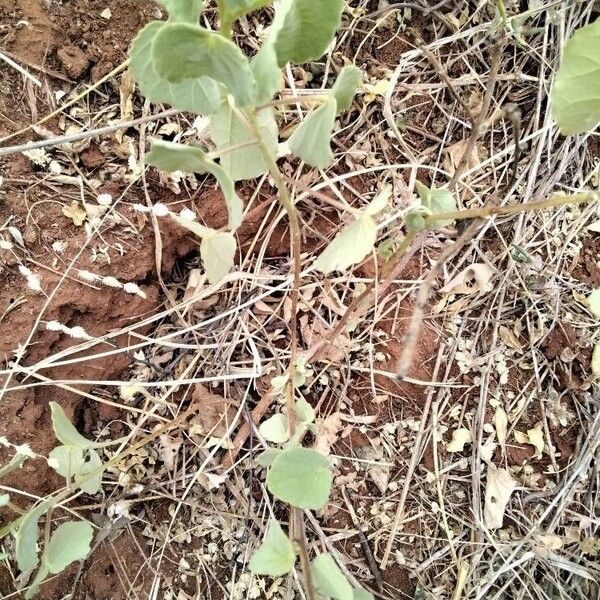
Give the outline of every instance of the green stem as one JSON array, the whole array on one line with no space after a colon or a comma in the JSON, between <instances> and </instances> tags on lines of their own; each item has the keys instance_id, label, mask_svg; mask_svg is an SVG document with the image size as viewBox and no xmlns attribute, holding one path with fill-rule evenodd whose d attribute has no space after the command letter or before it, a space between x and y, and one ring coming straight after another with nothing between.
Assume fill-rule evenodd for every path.
<instances>
[{"instance_id":1,"label":"green stem","mask_svg":"<svg viewBox=\"0 0 600 600\"><path fill-rule=\"evenodd\" d=\"M492 216L511 215L525 212L541 210L558 207L566 205L575 205L594 201L599 203L600 199L600 193L596 192L583 192L571 195L559 194L544 200L533 202L504 206L490 206L474 209L470 209L433 214L425 217L427 223L438 221L451 220L458 220L484 218Z\"/></svg>"},{"instance_id":2,"label":"green stem","mask_svg":"<svg viewBox=\"0 0 600 600\"><path fill-rule=\"evenodd\" d=\"M255 110L262 110L271 107L301 103L303 104L316 103L321 104L327 101L331 97L323 94L316 95L306 94L305 95L291 96L273 100L264 104L257 106Z\"/></svg>"}]
</instances>

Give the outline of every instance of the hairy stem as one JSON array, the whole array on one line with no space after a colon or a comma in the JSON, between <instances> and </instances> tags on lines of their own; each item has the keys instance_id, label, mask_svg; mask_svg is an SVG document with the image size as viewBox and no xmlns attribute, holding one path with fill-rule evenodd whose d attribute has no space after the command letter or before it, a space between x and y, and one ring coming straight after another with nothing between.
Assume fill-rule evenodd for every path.
<instances>
[{"instance_id":1,"label":"hairy stem","mask_svg":"<svg viewBox=\"0 0 600 600\"><path fill-rule=\"evenodd\" d=\"M600 193L596 192L583 192L571 195L563 194L557 194L546 199L538 201L518 204L501 206L486 206L475 209L468 209L443 213L439 213L425 217L427 223L438 221L451 220L462 220L469 219L484 218L492 216L511 215L532 211L554 208L566 205L576 205L589 202L600 201Z\"/></svg>"}]
</instances>

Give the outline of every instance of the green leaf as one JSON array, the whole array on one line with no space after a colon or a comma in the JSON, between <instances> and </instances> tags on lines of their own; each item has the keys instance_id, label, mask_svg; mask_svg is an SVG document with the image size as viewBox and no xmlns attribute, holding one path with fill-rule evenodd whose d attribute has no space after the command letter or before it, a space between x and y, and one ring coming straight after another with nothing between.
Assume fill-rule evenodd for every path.
<instances>
[{"instance_id":1,"label":"green leaf","mask_svg":"<svg viewBox=\"0 0 600 600\"><path fill-rule=\"evenodd\" d=\"M378 192L374 198L365 209L364 214L368 215L373 216L377 215L387 207L388 203L392 196L392 186L389 184L387 184Z\"/></svg>"},{"instance_id":2,"label":"green leaf","mask_svg":"<svg viewBox=\"0 0 600 600\"><path fill-rule=\"evenodd\" d=\"M282 86L282 81L280 69L277 62L277 56L275 52L274 43L267 39L263 44L258 52L251 61L251 67L257 86L257 91L256 104L264 104L271 100L273 96Z\"/></svg>"},{"instance_id":3,"label":"green leaf","mask_svg":"<svg viewBox=\"0 0 600 600\"><path fill-rule=\"evenodd\" d=\"M457 210L457 206L455 198L452 192L444 188L430 188L417 181L416 186L417 192L420 197L423 206L430 211L432 215L448 212L452 212ZM434 227L442 227L452 224L454 220L440 220L432 222Z\"/></svg>"},{"instance_id":4,"label":"green leaf","mask_svg":"<svg viewBox=\"0 0 600 600\"><path fill-rule=\"evenodd\" d=\"M87 459L80 467L74 478L75 484L84 492L88 494L96 494L101 490L103 470L101 458L95 450L90 450Z\"/></svg>"},{"instance_id":5,"label":"green leaf","mask_svg":"<svg viewBox=\"0 0 600 600\"><path fill-rule=\"evenodd\" d=\"M290 436L288 425L288 420L286 416L280 413L277 413L265 420L259 427L259 432L266 441L277 444L281 444L287 441Z\"/></svg>"},{"instance_id":6,"label":"green leaf","mask_svg":"<svg viewBox=\"0 0 600 600\"><path fill-rule=\"evenodd\" d=\"M253 179L269 171L269 167L261 153L258 142L234 108L225 100L210 118L211 126L211 136L216 146L218 152L249 142L257 142L252 145L224 153L220 158L220 164L233 181ZM278 129L272 108L258 111L257 118L257 123L265 143L274 158L276 154L278 139Z\"/></svg>"},{"instance_id":7,"label":"green leaf","mask_svg":"<svg viewBox=\"0 0 600 600\"><path fill-rule=\"evenodd\" d=\"M551 94L551 105L553 115L559 126L562 133L566 135L572 135L594 130L600 121L600 17L591 24L579 29L565 45L563 60L557 74Z\"/></svg>"},{"instance_id":8,"label":"green leaf","mask_svg":"<svg viewBox=\"0 0 600 600\"><path fill-rule=\"evenodd\" d=\"M272 464L275 459L283 450L269 448L256 456L256 460L258 465L264 467L268 467Z\"/></svg>"},{"instance_id":9,"label":"green leaf","mask_svg":"<svg viewBox=\"0 0 600 600\"><path fill-rule=\"evenodd\" d=\"M196 79L202 77L209 77L224 84L235 99L238 106L243 107L254 103L256 93L255 84L248 60L237 46L218 33L196 26L179 23L167 23L157 32L152 45L152 54L157 72L159 76L176 83L188 79Z\"/></svg>"},{"instance_id":10,"label":"green leaf","mask_svg":"<svg viewBox=\"0 0 600 600\"><path fill-rule=\"evenodd\" d=\"M84 462L83 450L78 447L61 445L55 448L49 453L48 462L49 466L55 470L60 475L70 481L81 468Z\"/></svg>"},{"instance_id":11,"label":"green leaf","mask_svg":"<svg viewBox=\"0 0 600 600\"><path fill-rule=\"evenodd\" d=\"M39 561L37 548L38 534L38 523L41 516L50 508L50 502L43 502L25 514L20 523L17 531L15 537L16 544L15 549L15 557L19 568L22 573L28 575L37 565Z\"/></svg>"},{"instance_id":12,"label":"green leaf","mask_svg":"<svg viewBox=\"0 0 600 600\"><path fill-rule=\"evenodd\" d=\"M267 475L267 487L274 497L293 506L304 509L320 509L325 505L329 497L332 481L332 475L327 458L315 450L299 447L295 447L280 453L273 462Z\"/></svg>"},{"instance_id":13,"label":"green leaf","mask_svg":"<svg viewBox=\"0 0 600 600\"><path fill-rule=\"evenodd\" d=\"M337 110L338 114L348 109L351 105L357 89L362 79L362 73L360 69L353 65L349 65L342 68L331 91L335 97L337 102Z\"/></svg>"},{"instance_id":14,"label":"green leaf","mask_svg":"<svg viewBox=\"0 0 600 600\"><path fill-rule=\"evenodd\" d=\"M15 454L11 459L8 464L0 468L0 478L7 475L18 468L24 463L27 458L27 456L23 454Z\"/></svg>"},{"instance_id":15,"label":"green leaf","mask_svg":"<svg viewBox=\"0 0 600 600\"><path fill-rule=\"evenodd\" d=\"M419 232L425 229L427 225L426 217L431 215L431 211L423 206L417 206L408 210L405 216L405 223L409 231L414 232Z\"/></svg>"},{"instance_id":16,"label":"green leaf","mask_svg":"<svg viewBox=\"0 0 600 600\"><path fill-rule=\"evenodd\" d=\"M341 15L345 4L344 0L282 0L277 10L283 20L275 42L275 47L279 66L283 67L288 62L299 64L318 59L323 56L341 23Z\"/></svg>"},{"instance_id":17,"label":"green leaf","mask_svg":"<svg viewBox=\"0 0 600 600\"><path fill-rule=\"evenodd\" d=\"M237 245L235 238L231 232L216 232L214 235L205 237L201 240L200 253L209 283L217 283L230 271L234 264L235 254Z\"/></svg>"},{"instance_id":18,"label":"green leaf","mask_svg":"<svg viewBox=\"0 0 600 600\"><path fill-rule=\"evenodd\" d=\"M39 588L49 574L49 572L46 566L42 564L35 577L33 581L29 585L25 594L25 600L29 600L33 598L37 595Z\"/></svg>"},{"instance_id":19,"label":"green leaf","mask_svg":"<svg viewBox=\"0 0 600 600\"><path fill-rule=\"evenodd\" d=\"M280 577L290 572L293 567L296 560L296 555L292 543L283 531L280 525L275 519L271 519L268 524L266 533L262 543L250 560L250 570L259 575L267 575L273 577Z\"/></svg>"},{"instance_id":20,"label":"green leaf","mask_svg":"<svg viewBox=\"0 0 600 600\"><path fill-rule=\"evenodd\" d=\"M132 44L130 51L130 69L141 93L149 100L153 102L169 104L179 110L203 114L210 114L216 110L220 102L220 94L217 82L208 77L201 77L194 79L186 79L178 83L172 82L158 75L152 53L152 46L155 36L166 23L160 22L151 22L139 32Z\"/></svg>"},{"instance_id":21,"label":"green leaf","mask_svg":"<svg viewBox=\"0 0 600 600\"><path fill-rule=\"evenodd\" d=\"M327 553L318 555L312 562L310 569L314 584L317 591L321 595L330 597L336 600L353 600L354 593L350 584L331 555Z\"/></svg>"},{"instance_id":22,"label":"green leaf","mask_svg":"<svg viewBox=\"0 0 600 600\"><path fill-rule=\"evenodd\" d=\"M67 522L60 525L53 533L50 538L48 545L44 553L44 562L49 572L55 574L62 572L67 566L73 562L85 559L88 555L90 551L93 534L93 528L91 524L83 521Z\"/></svg>"},{"instance_id":23,"label":"green leaf","mask_svg":"<svg viewBox=\"0 0 600 600\"><path fill-rule=\"evenodd\" d=\"M221 23L222 30L228 34L230 31L232 23L246 14L264 7L272 3L272 0L218 0L218 7Z\"/></svg>"},{"instance_id":24,"label":"green leaf","mask_svg":"<svg viewBox=\"0 0 600 600\"><path fill-rule=\"evenodd\" d=\"M587 302L591 313L598 319L600 319L600 289L594 289L587 298Z\"/></svg>"},{"instance_id":25,"label":"green leaf","mask_svg":"<svg viewBox=\"0 0 600 600\"><path fill-rule=\"evenodd\" d=\"M152 150L146 157L146 163L165 171L182 171L190 173L211 173L217 180L223 192L229 215L229 226L233 231L242 223L243 205L242 201L235 191L234 183L222 167L210 159L207 154L199 148L158 140L154 140L152 144Z\"/></svg>"},{"instance_id":26,"label":"green leaf","mask_svg":"<svg viewBox=\"0 0 600 600\"><path fill-rule=\"evenodd\" d=\"M333 95L325 101L321 106L312 112L303 120L289 139L290 150L312 167L319 168L325 168L333 161L333 155L330 145L337 109L337 103Z\"/></svg>"},{"instance_id":27,"label":"green leaf","mask_svg":"<svg viewBox=\"0 0 600 600\"><path fill-rule=\"evenodd\" d=\"M65 445L81 449L96 448L100 448L105 447L114 443L113 441L102 443L92 442L81 435L76 429L67 417L60 405L55 402L50 402L51 414L54 432L57 439Z\"/></svg>"},{"instance_id":28,"label":"green leaf","mask_svg":"<svg viewBox=\"0 0 600 600\"><path fill-rule=\"evenodd\" d=\"M324 274L328 274L336 270L343 271L353 265L360 263L373 249L376 241L377 229L374 219L368 215L363 215L348 227L339 232L333 240L314 263L315 268Z\"/></svg>"},{"instance_id":29,"label":"green leaf","mask_svg":"<svg viewBox=\"0 0 600 600\"><path fill-rule=\"evenodd\" d=\"M305 399L301 397L296 402L296 415L299 422L306 424L312 423L315 419L315 412L313 408Z\"/></svg>"},{"instance_id":30,"label":"green leaf","mask_svg":"<svg viewBox=\"0 0 600 600\"><path fill-rule=\"evenodd\" d=\"M182 22L194 24L198 23L199 18L202 8L203 0L159 0L161 4L163 4L169 13L169 20L175 22Z\"/></svg>"},{"instance_id":31,"label":"green leaf","mask_svg":"<svg viewBox=\"0 0 600 600\"><path fill-rule=\"evenodd\" d=\"M373 594L361 588L355 588L353 591L353 600L375 600Z\"/></svg>"},{"instance_id":32,"label":"green leaf","mask_svg":"<svg viewBox=\"0 0 600 600\"><path fill-rule=\"evenodd\" d=\"M0 507L4 507L5 506L10 502L10 498L9 494L4 494L0 495Z\"/></svg>"}]
</instances>

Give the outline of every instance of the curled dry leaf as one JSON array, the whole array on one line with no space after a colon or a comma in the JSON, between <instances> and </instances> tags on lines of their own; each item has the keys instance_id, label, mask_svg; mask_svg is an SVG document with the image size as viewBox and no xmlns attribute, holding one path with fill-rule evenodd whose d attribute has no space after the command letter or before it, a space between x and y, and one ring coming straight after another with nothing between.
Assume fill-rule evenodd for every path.
<instances>
[{"instance_id":1,"label":"curled dry leaf","mask_svg":"<svg viewBox=\"0 0 600 600\"><path fill-rule=\"evenodd\" d=\"M458 274L440 290L441 293L462 294L473 294L481 292L490 292L494 287L491 283L491 279L495 273L494 269L484 263L475 263L466 268Z\"/></svg>"},{"instance_id":2,"label":"curled dry leaf","mask_svg":"<svg viewBox=\"0 0 600 600\"><path fill-rule=\"evenodd\" d=\"M182 438L175 438L166 434L159 436L160 451L159 449L160 457L168 470L172 470L175 468L177 455L182 443Z\"/></svg>"},{"instance_id":3,"label":"curled dry leaf","mask_svg":"<svg viewBox=\"0 0 600 600\"><path fill-rule=\"evenodd\" d=\"M66 217L71 219L76 226L81 226L84 222L87 216L87 212L82 208L77 201L72 201L70 205L62 207L62 214Z\"/></svg>"},{"instance_id":4,"label":"curled dry leaf","mask_svg":"<svg viewBox=\"0 0 600 600\"><path fill-rule=\"evenodd\" d=\"M314 448L323 454L329 455L331 447L337 440L339 437L339 433L342 426L342 421L340 413L336 412L317 422L317 430Z\"/></svg>"},{"instance_id":5,"label":"curled dry leaf","mask_svg":"<svg viewBox=\"0 0 600 600\"><path fill-rule=\"evenodd\" d=\"M212 393L204 386L200 384L196 384L192 396L192 400L200 406L198 413L198 418L202 433L209 434L213 437L221 437L225 435L235 416L236 412L232 404L220 395Z\"/></svg>"},{"instance_id":6,"label":"curled dry leaf","mask_svg":"<svg viewBox=\"0 0 600 600\"><path fill-rule=\"evenodd\" d=\"M459 428L453 431L453 432L451 441L447 444L446 449L447 451L452 453L457 452L462 452L465 445L473 441L472 435L469 429L463 428Z\"/></svg>"},{"instance_id":7,"label":"curled dry leaf","mask_svg":"<svg viewBox=\"0 0 600 600\"><path fill-rule=\"evenodd\" d=\"M485 526L489 529L498 529L503 527L503 520L507 505L513 492L516 487L516 483L508 471L502 468L498 468L491 462L488 467L486 488L485 492L484 515L484 520Z\"/></svg>"}]
</instances>

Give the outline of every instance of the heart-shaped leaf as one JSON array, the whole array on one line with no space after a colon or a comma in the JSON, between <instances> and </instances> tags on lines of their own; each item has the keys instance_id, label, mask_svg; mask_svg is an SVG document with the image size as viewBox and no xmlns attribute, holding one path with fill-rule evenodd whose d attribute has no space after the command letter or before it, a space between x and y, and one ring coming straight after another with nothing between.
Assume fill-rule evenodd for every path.
<instances>
[{"instance_id":1,"label":"heart-shaped leaf","mask_svg":"<svg viewBox=\"0 0 600 600\"><path fill-rule=\"evenodd\" d=\"M271 519L268 524L266 533L262 543L252 557L249 564L251 571L260 575L268 575L272 577L280 577L290 572L293 567L296 560L296 555L292 543L283 531L280 525L275 519Z\"/></svg>"},{"instance_id":2,"label":"heart-shaped leaf","mask_svg":"<svg viewBox=\"0 0 600 600\"><path fill-rule=\"evenodd\" d=\"M193 79L186 79L180 82L171 82L164 78L159 76L156 70L152 50L152 45L156 35L166 23L162 22L151 22L139 32L132 44L130 52L130 69L143 95L151 101L169 104L175 108L180 110L203 114L210 114L216 110L220 102L220 94L217 82L209 77L201 77Z\"/></svg>"},{"instance_id":3,"label":"heart-shaped leaf","mask_svg":"<svg viewBox=\"0 0 600 600\"><path fill-rule=\"evenodd\" d=\"M277 413L264 421L259 428L259 432L264 439L272 443L281 444L287 441L290 436L287 417L281 413Z\"/></svg>"},{"instance_id":4,"label":"heart-shaped leaf","mask_svg":"<svg viewBox=\"0 0 600 600\"><path fill-rule=\"evenodd\" d=\"M241 117L226 99L211 117L211 136L219 152L255 141L253 145L226 152L220 157L220 164L233 181L256 178L268 171L269 167L262 155L257 141ZM261 133L263 141L274 158L277 150L278 129L272 109L265 109L258 112L257 117L257 124Z\"/></svg>"},{"instance_id":5,"label":"heart-shaped leaf","mask_svg":"<svg viewBox=\"0 0 600 600\"><path fill-rule=\"evenodd\" d=\"M373 218L365 214L355 221L348 227L339 232L333 240L314 263L315 268L325 274L335 271L344 271L351 266L360 263L373 249L376 241L377 233L377 227Z\"/></svg>"},{"instance_id":6,"label":"heart-shaped leaf","mask_svg":"<svg viewBox=\"0 0 600 600\"><path fill-rule=\"evenodd\" d=\"M333 155L330 144L337 111L337 103L335 97L331 96L318 108L314 110L303 120L289 139L290 148L292 152L311 166L318 168L325 168L333 161Z\"/></svg>"},{"instance_id":7,"label":"heart-shaped leaf","mask_svg":"<svg viewBox=\"0 0 600 600\"><path fill-rule=\"evenodd\" d=\"M565 45L563 60L556 77L551 95L551 106L553 115L564 135L572 135L594 130L600 121L600 17L592 23L578 30Z\"/></svg>"},{"instance_id":8,"label":"heart-shaped leaf","mask_svg":"<svg viewBox=\"0 0 600 600\"><path fill-rule=\"evenodd\" d=\"M330 597L336 600L353 600L354 592L350 584L331 555L327 553L318 555L312 562L310 569L314 584L319 594Z\"/></svg>"},{"instance_id":9,"label":"heart-shaped leaf","mask_svg":"<svg viewBox=\"0 0 600 600\"><path fill-rule=\"evenodd\" d=\"M55 574L62 572L67 566L73 562L85 559L88 555L90 551L90 546L93 535L93 528L91 524L82 521L63 523L55 530L51 536L47 547L44 552L44 562L49 572Z\"/></svg>"},{"instance_id":10,"label":"heart-shaped leaf","mask_svg":"<svg viewBox=\"0 0 600 600\"><path fill-rule=\"evenodd\" d=\"M200 247L200 253L209 283L217 283L230 271L234 264L235 253L237 246L235 238L231 232L216 232L215 234L203 238Z\"/></svg>"},{"instance_id":11,"label":"heart-shaped leaf","mask_svg":"<svg viewBox=\"0 0 600 600\"><path fill-rule=\"evenodd\" d=\"M218 33L197 26L180 23L167 23L156 34L151 48L157 74L168 81L177 83L187 79L197 79L203 77L209 77L214 80L223 83L235 99L238 106L243 107L253 104L256 94L255 84L248 60L237 46Z\"/></svg>"},{"instance_id":12,"label":"heart-shaped leaf","mask_svg":"<svg viewBox=\"0 0 600 600\"><path fill-rule=\"evenodd\" d=\"M281 0L277 10L281 16L282 24L278 31L275 46L279 66L283 67L288 62L299 64L318 59L324 54L341 22L341 15L345 4L344 0Z\"/></svg>"},{"instance_id":13,"label":"heart-shaped leaf","mask_svg":"<svg viewBox=\"0 0 600 600\"><path fill-rule=\"evenodd\" d=\"M273 462L267 475L267 486L269 490L276 498L293 506L304 509L320 509L325 505L329 497L332 481L332 475L327 458L317 451L301 447L295 447L280 453Z\"/></svg>"},{"instance_id":14,"label":"heart-shaped leaf","mask_svg":"<svg viewBox=\"0 0 600 600\"><path fill-rule=\"evenodd\" d=\"M337 110L338 114L346 110L351 106L354 96L362 78L362 73L360 69L353 65L348 65L342 68L331 91L335 97L337 102Z\"/></svg>"}]
</instances>

